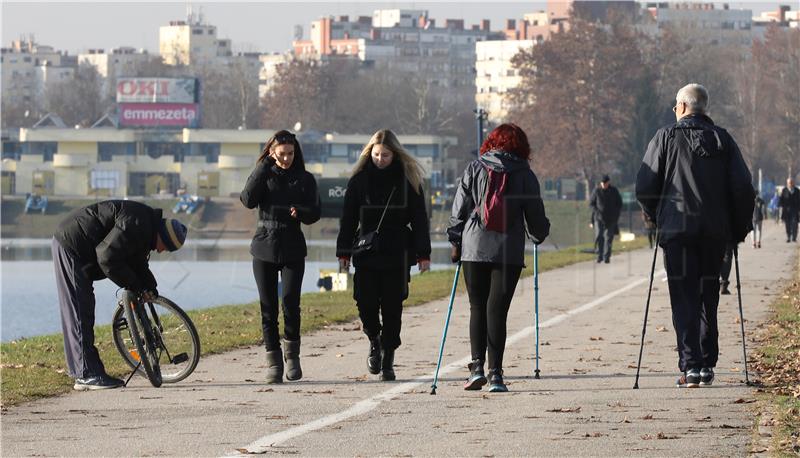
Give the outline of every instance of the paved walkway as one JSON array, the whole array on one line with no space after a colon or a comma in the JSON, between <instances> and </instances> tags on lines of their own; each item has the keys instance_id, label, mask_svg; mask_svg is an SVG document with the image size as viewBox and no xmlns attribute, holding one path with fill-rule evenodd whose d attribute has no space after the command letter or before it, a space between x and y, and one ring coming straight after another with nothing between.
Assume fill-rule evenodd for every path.
<instances>
[{"instance_id":1,"label":"paved walkway","mask_svg":"<svg viewBox=\"0 0 800 458\"><path fill-rule=\"evenodd\" d=\"M155 389L137 377L127 389L73 394L12 407L2 417L2 455L144 456L161 455L233 456L242 452L319 456L483 456L556 455L741 456L747 453L752 422L752 390L743 385L743 368L736 296L723 296L719 312L721 354L714 387L694 390L675 389L677 357L663 272L656 277L639 390L632 390L652 251L644 250L614 257L610 265L583 263L540 275L541 363L542 379L533 379L533 279L523 279L511 308L505 370L511 393L466 392L459 388L465 376L468 357L468 301L463 296L456 299L437 397L429 394L447 302L442 300L405 310L402 346L396 358L399 381L385 384L366 372L365 357L368 343L355 324L337 326L303 338L303 381L269 386L263 383L264 350L252 348L204 358L193 376L177 385ZM787 265L796 266L798 246L785 244L779 227L769 224L761 251L743 245L740 255L747 330L767 317L767 306L781 290L777 279L788 279Z\"/></svg>"}]
</instances>

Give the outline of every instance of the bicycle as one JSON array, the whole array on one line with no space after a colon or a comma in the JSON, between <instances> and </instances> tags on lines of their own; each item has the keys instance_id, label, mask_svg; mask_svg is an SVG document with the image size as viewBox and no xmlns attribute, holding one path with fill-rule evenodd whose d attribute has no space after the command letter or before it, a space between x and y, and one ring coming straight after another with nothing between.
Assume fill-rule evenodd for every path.
<instances>
[{"instance_id":1,"label":"bicycle","mask_svg":"<svg viewBox=\"0 0 800 458\"><path fill-rule=\"evenodd\" d=\"M197 366L200 356L200 340L194 324L185 312L175 303L164 297L160 296L151 301L143 301L141 297L129 291L125 291L113 315L112 335L115 346L132 371L126 383L137 373L147 378L154 387L160 387L162 383L176 383L188 377Z\"/></svg>"}]
</instances>

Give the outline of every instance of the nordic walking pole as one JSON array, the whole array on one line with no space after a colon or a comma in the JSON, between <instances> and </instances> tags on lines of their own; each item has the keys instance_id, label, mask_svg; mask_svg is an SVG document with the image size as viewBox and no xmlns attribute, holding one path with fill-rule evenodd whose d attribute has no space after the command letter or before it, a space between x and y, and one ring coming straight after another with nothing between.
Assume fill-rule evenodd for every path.
<instances>
[{"instance_id":1,"label":"nordic walking pole","mask_svg":"<svg viewBox=\"0 0 800 458\"><path fill-rule=\"evenodd\" d=\"M535 362L534 379L540 379L539 361L539 293L538 270L538 245L534 244L533 262L534 266L534 291L535 313Z\"/></svg>"},{"instance_id":2,"label":"nordic walking pole","mask_svg":"<svg viewBox=\"0 0 800 458\"><path fill-rule=\"evenodd\" d=\"M442 360L446 337L452 312L454 301L456 291L461 268L461 262L459 261L455 272L446 319L443 332L435 374L430 394L435 396L437 385L439 372Z\"/></svg>"},{"instance_id":3,"label":"nordic walking pole","mask_svg":"<svg viewBox=\"0 0 800 458\"><path fill-rule=\"evenodd\" d=\"M742 303L740 278L738 256L738 245L733 248L735 264L737 285L737 292L740 316L740 322L742 338L742 344L744 363L744 368L746 381L746 385L750 385L749 376L747 366L746 341L745 336L743 312Z\"/></svg>"},{"instance_id":4,"label":"nordic walking pole","mask_svg":"<svg viewBox=\"0 0 800 458\"><path fill-rule=\"evenodd\" d=\"M643 350L645 339L646 327L648 315L654 277L654 273L658 249L658 245L659 235L657 230L656 234L651 268L648 293L647 298L642 333L639 356L638 359L636 377L633 389L637 389L639 388L638 384L640 372Z\"/></svg>"}]
</instances>

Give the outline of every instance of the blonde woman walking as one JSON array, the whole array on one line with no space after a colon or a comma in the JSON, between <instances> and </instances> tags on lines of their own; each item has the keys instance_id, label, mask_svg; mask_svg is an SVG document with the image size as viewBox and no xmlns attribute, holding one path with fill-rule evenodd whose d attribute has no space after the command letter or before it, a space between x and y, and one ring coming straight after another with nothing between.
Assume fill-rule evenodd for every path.
<instances>
[{"instance_id":1,"label":"blonde woman walking","mask_svg":"<svg viewBox=\"0 0 800 458\"><path fill-rule=\"evenodd\" d=\"M362 151L347 186L337 242L337 254L341 271L349 271L351 260L355 268L354 283L354 296L364 332L368 336L370 344L367 366L370 373L381 374L382 380L395 380L393 365L395 351L401 344L402 303L408 296L408 284L410 280L410 266L417 264L421 273L429 270L431 250L428 219L422 185L423 173L421 166L402 146L391 130L380 130L374 134Z\"/></svg>"}]
</instances>

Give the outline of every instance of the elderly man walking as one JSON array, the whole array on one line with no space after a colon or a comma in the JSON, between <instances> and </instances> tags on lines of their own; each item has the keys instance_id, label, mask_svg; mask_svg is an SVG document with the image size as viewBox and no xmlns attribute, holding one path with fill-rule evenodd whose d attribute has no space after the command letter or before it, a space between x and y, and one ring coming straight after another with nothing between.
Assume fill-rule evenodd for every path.
<instances>
[{"instance_id":1,"label":"elderly man walking","mask_svg":"<svg viewBox=\"0 0 800 458\"><path fill-rule=\"evenodd\" d=\"M618 223L623 204L621 196L617 188L611 185L611 180L608 175L604 175L597 188L593 192L590 198L590 207L592 211L592 220L590 224L595 230L595 243L597 258L597 263L605 262L606 264L610 263L613 239L619 232Z\"/></svg>"},{"instance_id":2,"label":"elderly man walking","mask_svg":"<svg viewBox=\"0 0 800 458\"><path fill-rule=\"evenodd\" d=\"M751 175L735 141L725 129L718 127L706 113L709 98L707 90L699 84L689 84L678 91L674 109L677 122L658 130L650 142L637 176L636 195L644 211L657 225L659 245L663 248L674 325L677 337L680 375L676 385L690 388L712 384L718 356L717 308L719 301L719 275L726 244L742 242L751 229L755 192L752 186Z\"/></svg>"},{"instance_id":3,"label":"elderly man walking","mask_svg":"<svg viewBox=\"0 0 800 458\"><path fill-rule=\"evenodd\" d=\"M800 218L800 189L794 185L794 181L791 177L786 180L786 186L782 191L779 198L779 206L781 209L781 217L784 222L786 230L787 238L786 242L796 242L798 233L798 221Z\"/></svg>"}]
</instances>

